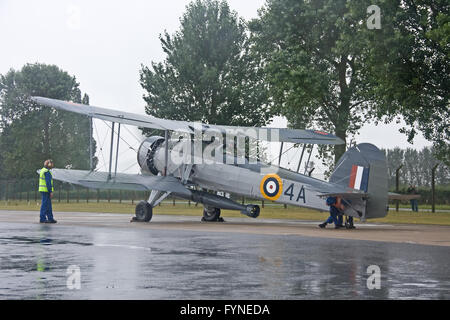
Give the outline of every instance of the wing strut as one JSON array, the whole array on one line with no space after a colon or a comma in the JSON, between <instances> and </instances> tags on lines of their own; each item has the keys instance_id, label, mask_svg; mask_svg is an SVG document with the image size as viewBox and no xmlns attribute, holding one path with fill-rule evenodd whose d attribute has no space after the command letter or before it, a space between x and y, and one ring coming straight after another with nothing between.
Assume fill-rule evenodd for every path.
<instances>
[{"instance_id":1,"label":"wing strut","mask_svg":"<svg viewBox=\"0 0 450 320\"><path fill-rule=\"evenodd\" d=\"M304 174L306 174L309 164L311 156L313 151L314 145L311 145L311 149L309 154L307 162L306 162Z\"/></svg>"},{"instance_id":2,"label":"wing strut","mask_svg":"<svg viewBox=\"0 0 450 320\"><path fill-rule=\"evenodd\" d=\"M282 153L283 149L283 142L281 142L280 151L278 162L278 166L280 166Z\"/></svg>"},{"instance_id":3,"label":"wing strut","mask_svg":"<svg viewBox=\"0 0 450 320\"><path fill-rule=\"evenodd\" d=\"M114 134L114 130L115 122L112 122L111 137L110 154L109 164L108 179L109 181L111 178L112 162L113 148Z\"/></svg>"},{"instance_id":4,"label":"wing strut","mask_svg":"<svg viewBox=\"0 0 450 320\"><path fill-rule=\"evenodd\" d=\"M93 166L93 119L90 115L89 118L89 147L90 165L90 169L91 173L94 169Z\"/></svg>"},{"instance_id":5,"label":"wing strut","mask_svg":"<svg viewBox=\"0 0 450 320\"><path fill-rule=\"evenodd\" d=\"M297 173L299 173L300 168L304 153L306 148L306 144L304 144L303 147L300 159L299 160L298 166L297 169Z\"/></svg>"},{"instance_id":6,"label":"wing strut","mask_svg":"<svg viewBox=\"0 0 450 320\"><path fill-rule=\"evenodd\" d=\"M168 144L169 136L169 132L166 128L165 133L165 147L164 170L164 176L167 176L168 158Z\"/></svg>"},{"instance_id":7,"label":"wing strut","mask_svg":"<svg viewBox=\"0 0 450 320\"><path fill-rule=\"evenodd\" d=\"M119 149L120 135L121 123L119 123L118 126L117 142L116 151L115 169L115 177L117 174L118 158L119 153Z\"/></svg>"}]
</instances>

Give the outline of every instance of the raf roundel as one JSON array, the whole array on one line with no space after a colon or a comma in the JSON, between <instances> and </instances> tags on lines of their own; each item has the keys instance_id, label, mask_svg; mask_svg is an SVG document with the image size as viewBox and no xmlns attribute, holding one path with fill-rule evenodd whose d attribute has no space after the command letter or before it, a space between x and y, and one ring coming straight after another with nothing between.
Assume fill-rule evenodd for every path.
<instances>
[{"instance_id":1,"label":"raf roundel","mask_svg":"<svg viewBox=\"0 0 450 320\"><path fill-rule=\"evenodd\" d=\"M260 191L264 198L274 201L278 199L280 196L282 192L282 181L280 177L276 174L266 174L261 181L260 186Z\"/></svg>"}]
</instances>

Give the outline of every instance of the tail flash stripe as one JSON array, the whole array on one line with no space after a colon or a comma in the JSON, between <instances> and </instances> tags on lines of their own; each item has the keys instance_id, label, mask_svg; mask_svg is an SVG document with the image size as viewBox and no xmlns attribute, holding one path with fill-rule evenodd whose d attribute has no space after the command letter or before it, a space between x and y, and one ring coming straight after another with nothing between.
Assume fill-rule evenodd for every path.
<instances>
[{"instance_id":1,"label":"tail flash stripe","mask_svg":"<svg viewBox=\"0 0 450 320\"><path fill-rule=\"evenodd\" d=\"M368 191L369 173L369 168L367 167L368 168L364 168L361 181L361 185L359 189L364 191L366 192Z\"/></svg>"},{"instance_id":2,"label":"tail flash stripe","mask_svg":"<svg viewBox=\"0 0 450 320\"><path fill-rule=\"evenodd\" d=\"M349 187L352 188L354 188L356 176L358 166L354 165L353 164L351 171L349 183Z\"/></svg>"},{"instance_id":3,"label":"tail flash stripe","mask_svg":"<svg viewBox=\"0 0 450 320\"><path fill-rule=\"evenodd\" d=\"M361 189L361 183L363 175L364 167L360 166L358 166L357 169L355 181L354 185L354 189L362 190Z\"/></svg>"},{"instance_id":4,"label":"tail flash stripe","mask_svg":"<svg viewBox=\"0 0 450 320\"><path fill-rule=\"evenodd\" d=\"M354 189L366 191L364 192L368 192L369 168L367 167L353 165L351 171L349 183L349 187Z\"/></svg>"}]
</instances>

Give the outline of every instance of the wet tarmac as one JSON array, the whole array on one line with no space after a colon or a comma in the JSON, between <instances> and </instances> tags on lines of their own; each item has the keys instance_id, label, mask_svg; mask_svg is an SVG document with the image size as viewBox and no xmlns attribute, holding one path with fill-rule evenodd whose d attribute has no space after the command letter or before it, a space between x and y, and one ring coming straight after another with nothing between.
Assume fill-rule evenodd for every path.
<instances>
[{"instance_id":1,"label":"wet tarmac","mask_svg":"<svg viewBox=\"0 0 450 320\"><path fill-rule=\"evenodd\" d=\"M70 225L44 225L36 223L16 223L0 222L0 299L450 299L450 247L373 241L318 238L293 235L272 235L188 230L146 229L135 227L125 228ZM366 269L372 265L377 265L381 272L380 289L368 289L367 282L369 275ZM69 265L80 269L80 289L68 289Z\"/></svg>"}]
</instances>

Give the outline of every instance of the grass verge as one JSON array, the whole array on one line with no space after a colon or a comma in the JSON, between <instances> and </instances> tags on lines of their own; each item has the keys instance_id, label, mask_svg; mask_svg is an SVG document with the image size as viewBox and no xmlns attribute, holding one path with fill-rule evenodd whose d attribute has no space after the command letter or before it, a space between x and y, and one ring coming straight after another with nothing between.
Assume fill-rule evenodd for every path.
<instances>
[{"instance_id":1,"label":"grass verge","mask_svg":"<svg viewBox=\"0 0 450 320\"><path fill-rule=\"evenodd\" d=\"M437 212L433 213L429 212L394 211L390 211L386 217L378 219L372 219L368 222L395 224L421 224L444 225L450 225L450 213ZM135 204L128 203L100 202L61 203L53 202L53 211L72 212L92 212L134 214ZM271 205L261 209L260 218L271 219L281 219L304 220L323 221L328 217L328 213L302 208L289 206L285 209L280 205ZM202 216L202 206L189 205L180 203L174 206L170 203L164 203L160 206L157 206L154 210L155 214L185 215L190 216ZM0 201L0 210L32 210L39 211L40 207L40 203L20 201L14 201L10 202ZM245 217L237 211L222 210L222 217Z\"/></svg>"}]
</instances>

